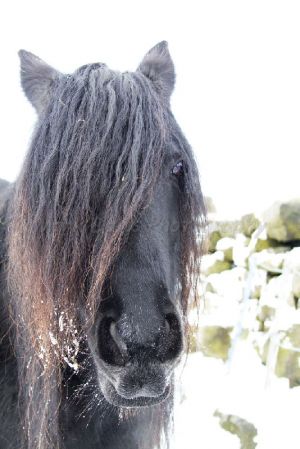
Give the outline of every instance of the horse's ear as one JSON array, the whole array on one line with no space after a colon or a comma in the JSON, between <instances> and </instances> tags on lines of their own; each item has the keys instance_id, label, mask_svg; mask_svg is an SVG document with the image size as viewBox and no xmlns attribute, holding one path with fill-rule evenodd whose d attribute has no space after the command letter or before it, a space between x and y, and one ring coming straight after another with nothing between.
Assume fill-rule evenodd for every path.
<instances>
[{"instance_id":1,"label":"horse's ear","mask_svg":"<svg viewBox=\"0 0 300 449\"><path fill-rule=\"evenodd\" d=\"M42 60L33 54L24 50L20 50L18 53L20 58L21 76L21 84L25 94L39 114L44 109L47 104L50 95L52 82L60 73L57 71Z\"/></svg>"},{"instance_id":2,"label":"horse's ear","mask_svg":"<svg viewBox=\"0 0 300 449\"><path fill-rule=\"evenodd\" d=\"M174 65L169 52L168 45L167 41L162 41L152 48L145 56L137 70L141 72L151 80L162 95L163 95L168 101L170 97L174 88L175 82L175 72Z\"/></svg>"}]
</instances>

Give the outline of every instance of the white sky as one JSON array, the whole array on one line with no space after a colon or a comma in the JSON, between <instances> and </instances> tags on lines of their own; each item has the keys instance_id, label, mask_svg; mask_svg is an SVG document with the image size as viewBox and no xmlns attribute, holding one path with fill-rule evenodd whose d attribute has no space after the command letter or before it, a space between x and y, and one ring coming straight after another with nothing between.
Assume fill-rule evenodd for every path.
<instances>
[{"instance_id":1,"label":"white sky","mask_svg":"<svg viewBox=\"0 0 300 449\"><path fill-rule=\"evenodd\" d=\"M193 147L199 162L204 193L213 197L220 212L236 214L262 208L279 198L300 196L300 2L287 0L277 1L258 0L138 1L56 1L12 1L0 3L1 24L0 29L1 54L0 87L0 120L1 124L0 177L15 180L27 147L36 116L20 90L17 49L24 48L36 54L61 71L71 72L81 65L90 62L105 62L114 70L134 70L148 49L161 40L168 40L177 73L177 84L172 101L175 116Z\"/></svg>"}]
</instances>

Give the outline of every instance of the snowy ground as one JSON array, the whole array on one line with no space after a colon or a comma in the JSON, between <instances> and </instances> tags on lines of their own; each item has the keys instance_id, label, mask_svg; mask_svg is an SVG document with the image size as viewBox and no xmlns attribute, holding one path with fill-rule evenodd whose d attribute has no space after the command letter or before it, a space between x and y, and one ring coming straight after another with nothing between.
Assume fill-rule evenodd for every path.
<instances>
[{"instance_id":1,"label":"snowy ground","mask_svg":"<svg viewBox=\"0 0 300 449\"><path fill-rule=\"evenodd\" d=\"M240 441L238 437L222 429L219 423L219 419L213 416L217 408L222 413L236 415L252 423L256 427L258 434L255 440L257 444L256 449L299 449L300 445L299 424L300 387L289 389L288 379L280 379L271 373L260 362L255 351L249 342L241 340L236 349L230 367L219 360L205 357L200 352L189 355L187 363L181 375L182 391L178 391L178 404L175 410L175 436L174 449L240 449Z\"/></svg>"}]
</instances>

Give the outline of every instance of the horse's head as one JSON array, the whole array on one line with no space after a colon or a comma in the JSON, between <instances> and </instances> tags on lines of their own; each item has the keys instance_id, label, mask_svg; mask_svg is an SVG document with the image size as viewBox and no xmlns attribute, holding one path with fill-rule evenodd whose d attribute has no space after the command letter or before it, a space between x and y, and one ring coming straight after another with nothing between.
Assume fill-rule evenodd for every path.
<instances>
[{"instance_id":1,"label":"horse's head","mask_svg":"<svg viewBox=\"0 0 300 449\"><path fill-rule=\"evenodd\" d=\"M106 282L96 321L90 336L91 347L98 370L101 389L108 400L118 405L131 406L152 404L166 397L170 388L169 381L174 368L183 350L184 342L184 333L183 312L180 300L181 296L181 251L182 239L180 221L180 202L182 198L181 185L185 180L183 155L169 148L168 154L165 158L150 201L138 215L130 232L113 265L110 279Z\"/></svg>"},{"instance_id":2,"label":"horse's head","mask_svg":"<svg viewBox=\"0 0 300 449\"><path fill-rule=\"evenodd\" d=\"M26 95L38 111L39 121L23 171L17 186L14 206L10 255L14 265L11 269L14 283L20 285L19 292L23 297L20 313L31 326L29 338L41 338L45 352L66 361L64 348L72 346L74 332L86 338L102 392L110 403L126 407L148 405L161 401L168 395L173 371L185 346L187 305L195 289L199 266L200 246L200 228L203 211L203 205L197 170L190 148L170 111L169 102L175 79L174 68L166 43L162 42L148 52L136 72L115 73L102 64L91 64L80 68L72 75L61 74L30 53L21 51L22 84ZM72 320L72 326L64 325L64 319Z\"/></svg>"}]
</instances>

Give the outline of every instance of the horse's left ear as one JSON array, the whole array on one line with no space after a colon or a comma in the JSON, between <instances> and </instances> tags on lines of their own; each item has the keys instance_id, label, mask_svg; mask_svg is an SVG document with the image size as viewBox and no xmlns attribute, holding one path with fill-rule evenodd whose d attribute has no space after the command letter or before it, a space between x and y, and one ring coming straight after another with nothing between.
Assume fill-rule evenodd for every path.
<instances>
[{"instance_id":1,"label":"horse's left ear","mask_svg":"<svg viewBox=\"0 0 300 449\"><path fill-rule=\"evenodd\" d=\"M137 70L141 72L152 81L159 92L160 92L168 101L170 97L174 88L175 82L175 72L174 65L169 52L168 45L167 41L162 41L152 48L145 56Z\"/></svg>"},{"instance_id":2,"label":"horse's left ear","mask_svg":"<svg viewBox=\"0 0 300 449\"><path fill-rule=\"evenodd\" d=\"M39 113L46 107L51 91L51 86L55 78L59 76L59 72L46 63L38 57L27 51L21 49L18 53L20 58L21 70L21 84L26 96L38 112Z\"/></svg>"}]
</instances>

